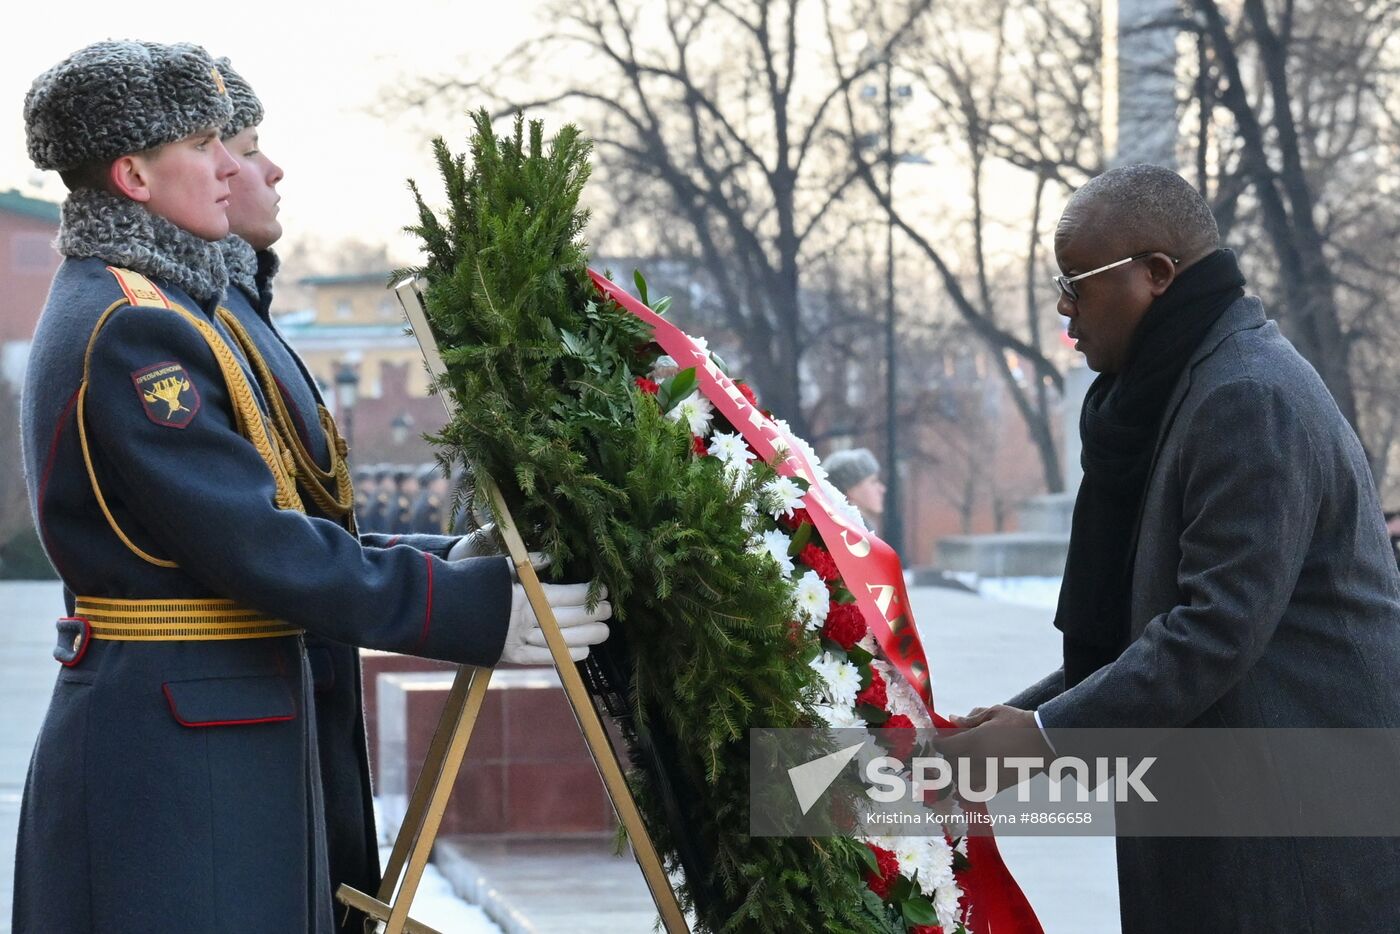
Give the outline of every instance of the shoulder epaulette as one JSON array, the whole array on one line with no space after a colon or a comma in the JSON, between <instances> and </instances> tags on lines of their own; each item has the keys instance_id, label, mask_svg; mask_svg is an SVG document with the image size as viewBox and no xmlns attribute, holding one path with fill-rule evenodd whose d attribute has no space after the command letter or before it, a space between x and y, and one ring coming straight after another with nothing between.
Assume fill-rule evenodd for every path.
<instances>
[{"instance_id":1,"label":"shoulder epaulette","mask_svg":"<svg viewBox=\"0 0 1400 934\"><path fill-rule=\"evenodd\" d=\"M130 270L112 266L107 266L108 271L114 276L130 304L134 306L163 308L170 309L171 304L158 287L143 275Z\"/></svg>"}]
</instances>

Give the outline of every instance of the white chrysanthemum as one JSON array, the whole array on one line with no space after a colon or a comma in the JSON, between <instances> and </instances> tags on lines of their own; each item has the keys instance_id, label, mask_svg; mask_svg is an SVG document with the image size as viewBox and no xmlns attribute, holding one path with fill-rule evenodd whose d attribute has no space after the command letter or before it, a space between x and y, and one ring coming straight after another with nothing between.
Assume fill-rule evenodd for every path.
<instances>
[{"instance_id":1,"label":"white chrysanthemum","mask_svg":"<svg viewBox=\"0 0 1400 934\"><path fill-rule=\"evenodd\" d=\"M815 706L816 712L827 725L834 729L844 729L859 728L865 725L864 719L858 715L853 707L846 705L834 705L820 704Z\"/></svg>"},{"instance_id":2,"label":"white chrysanthemum","mask_svg":"<svg viewBox=\"0 0 1400 934\"><path fill-rule=\"evenodd\" d=\"M883 845L893 852L898 862L898 872L907 878L913 879L917 872L920 883L924 881L923 865L925 860L925 837L900 836L891 838Z\"/></svg>"},{"instance_id":3,"label":"white chrysanthemum","mask_svg":"<svg viewBox=\"0 0 1400 934\"><path fill-rule=\"evenodd\" d=\"M826 621L830 604L830 592L825 582L813 570L808 570L796 583L794 600L797 612L809 628L814 629L818 628Z\"/></svg>"},{"instance_id":4,"label":"white chrysanthemum","mask_svg":"<svg viewBox=\"0 0 1400 934\"><path fill-rule=\"evenodd\" d=\"M869 529L859 509L846 498L844 494L827 480L823 478L818 481L819 488L826 499L851 522L860 528Z\"/></svg>"},{"instance_id":5,"label":"white chrysanthemum","mask_svg":"<svg viewBox=\"0 0 1400 934\"><path fill-rule=\"evenodd\" d=\"M954 930L959 922L961 914L960 901L963 891L955 884L948 884L937 888L933 897L934 908L939 918L939 923L948 931Z\"/></svg>"},{"instance_id":6,"label":"white chrysanthemum","mask_svg":"<svg viewBox=\"0 0 1400 934\"><path fill-rule=\"evenodd\" d=\"M832 707L853 707L855 698L860 686L860 674L851 662L836 657L824 651L822 655L812 660L809 664L817 673L822 682L827 701Z\"/></svg>"},{"instance_id":7,"label":"white chrysanthemum","mask_svg":"<svg viewBox=\"0 0 1400 934\"><path fill-rule=\"evenodd\" d=\"M713 436L708 447L709 453L725 464L741 470L754 460L755 456L741 435L727 432L716 432Z\"/></svg>"},{"instance_id":8,"label":"white chrysanthemum","mask_svg":"<svg viewBox=\"0 0 1400 934\"><path fill-rule=\"evenodd\" d=\"M825 469L821 466L820 459L813 448L802 438L794 435L792 438L793 444L797 451L802 454L810 467L816 480L820 482L826 480L828 475Z\"/></svg>"},{"instance_id":9,"label":"white chrysanthemum","mask_svg":"<svg viewBox=\"0 0 1400 934\"><path fill-rule=\"evenodd\" d=\"M713 406L701 393L695 392L678 403L666 414L669 419L686 424L693 435L703 437L710 432L713 415Z\"/></svg>"},{"instance_id":10,"label":"white chrysanthemum","mask_svg":"<svg viewBox=\"0 0 1400 934\"><path fill-rule=\"evenodd\" d=\"M860 689L860 674L855 665L849 662L841 662L834 671L832 676L828 681L829 696L833 704L854 707L856 696Z\"/></svg>"},{"instance_id":11,"label":"white chrysanthemum","mask_svg":"<svg viewBox=\"0 0 1400 934\"><path fill-rule=\"evenodd\" d=\"M789 553L791 538L781 530L774 529L762 532L750 550L756 553L765 554L772 558L782 570L784 575L790 575L794 569L794 563Z\"/></svg>"},{"instance_id":12,"label":"white chrysanthemum","mask_svg":"<svg viewBox=\"0 0 1400 934\"><path fill-rule=\"evenodd\" d=\"M795 509L803 508L804 490L792 477L776 477L764 486L762 492L769 511L774 519L792 515Z\"/></svg>"},{"instance_id":13,"label":"white chrysanthemum","mask_svg":"<svg viewBox=\"0 0 1400 934\"><path fill-rule=\"evenodd\" d=\"M680 368L678 363L671 355L663 355L657 359L653 366L650 377L654 381L659 383L679 372Z\"/></svg>"},{"instance_id":14,"label":"white chrysanthemum","mask_svg":"<svg viewBox=\"0 0 1400 934\"><path fill-rule=\"evenodd\" d=\"M922 843L918 861L919 878L921 887L925 893L955 885L953 870L953 850L941 834L916 838Z\"/></svg>"}]
</instances>

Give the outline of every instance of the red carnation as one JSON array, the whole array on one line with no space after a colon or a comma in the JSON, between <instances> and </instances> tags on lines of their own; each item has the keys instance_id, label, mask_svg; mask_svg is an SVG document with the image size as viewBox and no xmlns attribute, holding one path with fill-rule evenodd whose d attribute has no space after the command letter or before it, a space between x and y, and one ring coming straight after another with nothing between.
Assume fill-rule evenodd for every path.
<instances>
[{"instance_id":1,"label":"red carnation","mask_svg":"<svg viewBox=\"0 0 1400 934\"><path fill-rule=\"evenodd\" d=\"M693 436L692 448L695 454L699 456L707 456L708 452L704 439L697 435Z\"/></svg>"},{"instance_id":2,"label":"red carnation","mask_svg":"<svg viewBox=\"0 0 1400 934\"><path fill-rule=\"evenodd\" d=\"M878 869L878 874L867 870L865 874L865 880L868 886L882 901L888 899L890 889L898 874L898 860L893 852L875 844L865 843L876 857Z\"/></svg>"},{"instance_id":3,"label":"red carnation","mask_svg":"<svg viewBox=\"0 0 1400 934\"><path fill-rule=\"evenodd\" d=\"M757 407L758 405L755 393L746 383L738 382L736 385L740 392L751 405Z\"/></svg>"},{"instance_id":4,"label":"red carnation","mask_svg":"<svg viewBox=\"0 0 1400 934\"><path fill-rule=\"evenodd\" d=\"M779 521L783 524L794 530L799 529L804 522L811 523L810 513L804 508L796 508L790 516L781 517Z\"/></svg>"},{"instance_id":5,"label":"red carnation","mask_svg":"<svg viewBox=\"0 0 1400 934\"><path fill-rule=\"evenodd\" d=\"M908 759L913 750L915 739L913 732L894 734L891 740L890 748L897 758L904 760ZM915 729L913 722L907 715L897 714L888 718L881 728L885 730L906 730L911 731Z\"/></svg>"},{"instance_id":6,"label":"red carnation","mask_svg":"<svg viewBox=\"0 0 1400 934\"><path fill-rule=\"evenodd\" d=\"M848 651L867 634L867 627L862 613L855 604L840 604L832 603L822 631L823 637L840 645L844 650Z\"/></svg>"},{"instance_id":7,"label":"red carnation","mask_svg":"<svg viewBox=\"0 0 1400 934\"><path fill-rule=\"evenodd\" d=\"M871 681L868 687L859 692L856 697L856 705L867 704L881 710L885 710L888 702L886 684L880 672L872 668L871 675Z\"/></svg>"},{"instance_id":8,"label":"red carnation","mask_svg":"<svg viewBox=\"0 0 1400 934\"><path fill-rule=\"evenodd\" d=\"M659 392L659 384L645 377L635 377L634 383L643 391L648 394L655 395Z\"/></svg>"},{"instance_id":9,"label":"red carnation","mask_svg":"<svg viewBox=\"0 0 1400 934\"><path fill-rule=\"evenodd\" d=\"M908 934L944 934L944 928L940 925L917 925L910 928Z\"/></svg>"},{"instance_id":10,"label":"red carnation","mask_svg":"<svg viewBox=\"0 0 1400 934\"><path fill-rule=\"evenodd\" d=\"M801 562L816 572L821 579L828 582L838 579L840 575L833 557L828 551L816 544L808 544L803 548L798 557Z\"/></svg>"}]
</instances>

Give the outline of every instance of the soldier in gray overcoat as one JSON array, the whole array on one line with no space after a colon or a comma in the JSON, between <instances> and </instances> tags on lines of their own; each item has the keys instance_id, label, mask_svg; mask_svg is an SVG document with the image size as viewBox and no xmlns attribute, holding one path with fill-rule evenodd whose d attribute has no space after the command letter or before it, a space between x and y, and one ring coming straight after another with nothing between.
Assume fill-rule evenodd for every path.
<instances>
[{"instance_id":1,"label":"soldier in gray overcoat","mask_svg":"<svg viewBox=\"0 0 1400 934\"><path fill-rule=\"evenodd\" d=\"M229 276L217 242L228 234L229 181L240 169L218 138L233 112L222 74L206 52L196 46L106 41L84 48L37 79L24 102L29 151L37 167L59 170L71 192L63 207L58 247L64 255L34 337L22 405L22 433L31 506L47 555L64 582L66 605L57 626L58 677L27 777L17 848L13 920L16 933L330 932L333 928L322 761L308 637L477 665L548 661L543 637L505 558L448 561L429 550L364 543L309 496L262 373L267 365L218 312ZM576 657L606 636L607 603L588 611L581 585L546 585Z\"/></svg>"}]
</instances>

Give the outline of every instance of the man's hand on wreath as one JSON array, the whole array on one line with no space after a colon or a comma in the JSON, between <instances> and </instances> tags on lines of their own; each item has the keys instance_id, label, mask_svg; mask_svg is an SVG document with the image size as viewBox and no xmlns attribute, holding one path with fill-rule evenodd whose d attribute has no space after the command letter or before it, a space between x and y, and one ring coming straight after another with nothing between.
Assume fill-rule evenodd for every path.
<instances>
[{"instance_id":1,"label":"man's hand on wreath","mask_svg":"<svg viewBox=\"0 0 1400 934\"><path fill-rule=\"evenodd\" d=\"M934 742L935 747L957 770L962 771L961 759L967 758L967 776L958 776L962 782L970 782L970 787L980 789L987 787L989 765L997 770L997 788L1002 789L1013 787L1018 783L1018 772L1007 760L1013 758L1033 758L1041 760L1042 768L1032 770L1041 772L1054 755L1031 711L1003 705L987 708L975 708L965 716L950 716L951 722L959 728L957 732L942 736Z\"/></svg>"}]
</instances>

